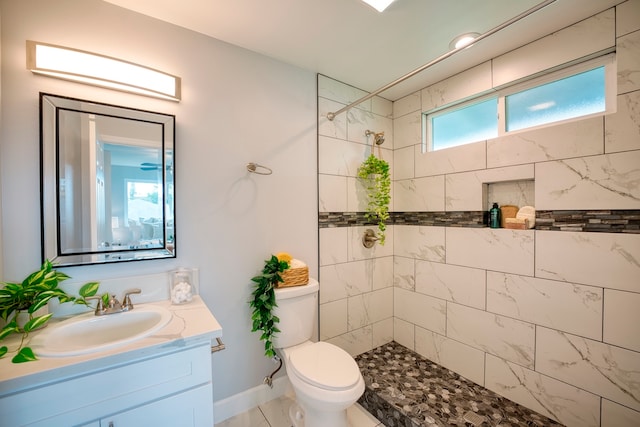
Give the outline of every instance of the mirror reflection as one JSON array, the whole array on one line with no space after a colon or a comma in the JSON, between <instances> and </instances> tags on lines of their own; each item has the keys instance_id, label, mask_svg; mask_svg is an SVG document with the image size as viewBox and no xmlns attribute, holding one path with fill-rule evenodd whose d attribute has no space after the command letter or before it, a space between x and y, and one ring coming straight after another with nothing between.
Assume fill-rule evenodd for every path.
<instances>
[{"instance_id":1,"label":"mirror reflection","mask_svg":"<svg viewBox=\"0 0 640 427\"><path fill-rule=\"evenodd\" d=\"M71 265L175 257L174 198L174 116L41 93L42 193L43 257L53 260L60 265Z\"/></svg>"}]
</instances>

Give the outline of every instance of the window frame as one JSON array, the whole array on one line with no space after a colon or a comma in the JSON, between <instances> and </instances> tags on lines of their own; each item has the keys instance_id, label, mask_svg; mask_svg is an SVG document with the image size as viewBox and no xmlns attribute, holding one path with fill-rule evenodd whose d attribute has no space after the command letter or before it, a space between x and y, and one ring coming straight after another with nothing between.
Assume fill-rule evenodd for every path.
<instances>
[{"instance_id":1,"label":"window frame","mask_svg":"<svg viewBox=\"0 0 640 427\"><path fill-rule=\"evenodd\" d=\"M422 153L438 151L483 141L483 140L469 142L450 147L441 148L436 150L433 149L433 139L432 118L451 113L469 106L493 99L497 99L496 123L497 127L497 138L538 129L609 114L615 113L617 108L617 70L614 52L599 57L553 69L498 87L459 102L447 104L428 111L422 112L422 143L421 149ZM548 122L538 125L510 131L506 131L506 97L515 94L583 73L604 66L605 102L605 107L604 111L574 117L562 120Z\"/></svg>"}]
</instances>

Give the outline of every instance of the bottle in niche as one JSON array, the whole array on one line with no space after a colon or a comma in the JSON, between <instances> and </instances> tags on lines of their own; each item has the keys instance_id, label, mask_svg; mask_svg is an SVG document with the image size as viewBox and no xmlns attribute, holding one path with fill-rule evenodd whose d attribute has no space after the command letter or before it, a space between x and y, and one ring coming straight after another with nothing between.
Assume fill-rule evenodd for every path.
<instances>
[{"instance_id":1,"label":"bottle in niche","mask_svg":"<svg viewBox=\"0 0 640 427\"><path fill-rule=\"evenodd\" d=\"M498 204L494 202L492 207L489 212L489 227L492 228L499 228L500 226L500 210Z\"/></svg>"}]
</instances>

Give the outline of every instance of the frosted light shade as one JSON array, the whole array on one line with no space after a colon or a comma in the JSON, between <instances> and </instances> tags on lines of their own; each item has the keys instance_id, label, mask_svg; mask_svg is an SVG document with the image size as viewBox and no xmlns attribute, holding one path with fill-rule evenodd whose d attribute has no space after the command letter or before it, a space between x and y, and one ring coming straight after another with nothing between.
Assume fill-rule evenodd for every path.
<instances>
[{"instance_id":1,"label":"frosted light shade","mask_svg":"<svg viewBox=\"0 0 640 427\"><path fill-rule=\"evenodd\" d=\"M180 100L180 78L169 74L136 64L101 55L69 48L31 41L27 41L27 68L35 73L77 82L176 101Z\"/></svg>"},{"instance_id":2,"label":"frosted light shade","mask_svg":"<svg viewBox=\"0 0 640 427\"><path fill-rule=\"evenodd\" d=\"M395 0L362 0L380 12L382 12Z\"/></svg>"}]
</instances>

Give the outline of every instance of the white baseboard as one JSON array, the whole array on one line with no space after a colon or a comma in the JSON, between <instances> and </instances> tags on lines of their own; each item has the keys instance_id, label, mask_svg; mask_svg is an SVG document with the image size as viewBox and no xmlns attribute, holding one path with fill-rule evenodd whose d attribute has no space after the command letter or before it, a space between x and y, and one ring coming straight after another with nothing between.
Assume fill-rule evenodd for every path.
<instances>
[{"instance_id":1,"label":"white baseboard","mask_svg":"<svg viewBox=\"0 0 640 427\"><path fill-rule=\"evenodd\" d=\"M216 423L220 422L239 414L247 411L259 405L287 394L293 395L292 388L287 376L281 376L273 380L273 388L269 388L268 386L263 384L224 399L214 402L214 419Z\"/></svg>"}]
</instances>

